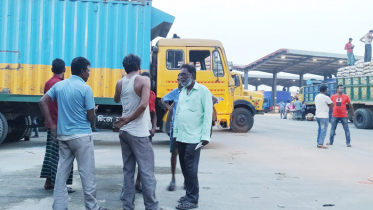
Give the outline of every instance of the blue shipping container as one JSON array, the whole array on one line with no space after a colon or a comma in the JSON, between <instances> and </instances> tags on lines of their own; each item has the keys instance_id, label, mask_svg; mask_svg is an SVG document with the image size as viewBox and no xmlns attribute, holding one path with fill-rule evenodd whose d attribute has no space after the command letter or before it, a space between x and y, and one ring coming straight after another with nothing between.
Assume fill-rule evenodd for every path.
<instances>
[{"instance_id":1,"label":"blue shipping container","mask_svg":"<svg viewBox=\"0 0 373 210\"><path fill-rule=\"evenodd\" d=\"M80 56L86 57L91 63L92 74L87 83L92 87L95 97L112 97L116 81L120 78L123 71L122 61L124 57L130 53L138 55L141 59L141 69L149 69L150 63L151 40L159 36L166 37L174 20L174 17L151 6L152 1L116 1L82 0L0 0L0 69L5 70L0 72L0 91L7 91L12 94L31 95L42 95L44 84L52 75L50 70L52 61L56 58L60 58L64 60L68 69L66 77L70 74L69 67L73 58Z\"/></svg>"}]
</instances>

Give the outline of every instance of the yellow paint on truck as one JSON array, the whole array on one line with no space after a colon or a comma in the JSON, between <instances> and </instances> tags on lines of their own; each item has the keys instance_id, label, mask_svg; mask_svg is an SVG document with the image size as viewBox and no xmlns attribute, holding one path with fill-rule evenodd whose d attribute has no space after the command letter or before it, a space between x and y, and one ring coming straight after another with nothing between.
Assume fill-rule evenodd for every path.
<instances>
[{"instance_id":1,"label":"yellow paint on truck","mask_svg":"<svg viewBox=\"0 0 373 210\"><path fill-rule=\"evenodd\" d=\"M157 44L155 52L153 49L153 54L156 53L157 64L156 75L156 90L157 98L161 98L168 93L177 87L177 78L182 64L188 63L198 67L196 77L196 81L200 84L205 85L211 92L215 96L221 100L215 107L217 114L217 121L220 125L227 126L231 126L232 118L232 114L237 107L246 108L249 113L248 117L253 116L258 111L262 111L263 98L263 94L252 91L243 90L241 79L239 85L236 85L229 69L224 49L220 41L212 40L190 39L160 39ZM252 124L246 132L251 129ZM163 117L164 120L168 118Z\"/></svg>"}]
</instances>

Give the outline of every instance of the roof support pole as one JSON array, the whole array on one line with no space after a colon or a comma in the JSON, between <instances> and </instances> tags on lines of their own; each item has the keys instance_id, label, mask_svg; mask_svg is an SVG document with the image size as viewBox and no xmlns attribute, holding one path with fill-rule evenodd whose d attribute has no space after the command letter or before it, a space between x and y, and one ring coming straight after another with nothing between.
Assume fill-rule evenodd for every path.
<instances>
[{"instance_id":1,"label":"roof support pole","mask_svg":"<svg viewBox=\"0 0 373 210\"><path fill-rule=\"evenodd\" d=\"M303 72L300 72L299 83L300 81L299 86L300 87L302 87L303 86L304 74Z\"/></svg>"},{"instance_id":2,"label":"roof support pole","mask_svg":"<svg viewBox=\"0 0 373 210\"><path fill-rule=\"evenodd\" d=\"M247 90L248 90L248 73L249 69L245 68L244 71L244 89Z\"/></svg>"},{"instance_id":3,"label":"roof support pole","mask_svg":"<svg viewBox=\"0 0 373 210\"><path fill-rule=\"evenodd\" d=\"M276 104L277 92L277 71L273 71L273 84L272 91L273 95L272 93L273 97L273 108L275 108L275 107L277 103Z\"/></svg>"},{"instance_id":4,"label":"roof support pole","mask_svg":"<svg viewBox=\"0 0 373 210\"><path fill-rule=\"evenodd\" d=\"M255 88L256 91L258 91L258 85L256 85Z\"/></svg>"},{"instance_id":5,"label":"roof support pole","mask_svg":"<svg viewBox=\"0 0 373 210\"><path fill-rule=\"evenodd\" d=\"M325 81L328 77L328 73L326 72L324 72L324 79Z\"/></svg>"}]
</instances>

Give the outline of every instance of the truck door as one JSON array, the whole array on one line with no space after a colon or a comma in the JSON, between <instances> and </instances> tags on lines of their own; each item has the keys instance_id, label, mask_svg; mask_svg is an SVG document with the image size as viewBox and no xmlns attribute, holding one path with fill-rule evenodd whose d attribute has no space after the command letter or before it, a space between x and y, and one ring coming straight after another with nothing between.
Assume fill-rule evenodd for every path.
<instances>
[{"instance_id":1,"label":"truck door","mask_svg":"<svg viewBox=\"0 0 373 210\"><path fill-rule=\"evenodd\" d=\"M161 98L172 90L178 87L177 81L177 77L180 71L181 65L185 63L186 59L186 47L159 47L158 58L157 83L157 98Z\"/></svg>"},{"instance_id":2,"label":"truck door","mask_svg":"<svg viewBox=\"0 0 373 210\"><path fill-rule=\"evenodd\" d=\"M228 77L229 75L227 62L223 56L220 50L213 47L187 47L187 60L189 64L196 66L197 72L196 77L196 81L200 84L205 85L210 91L213 95L221 99L218 105L215 105L216 110L218 115L228 115L232 112L232 103L231 105L233 94L230 90L229 85L229 81Z\"/></svg>"}]
</instances>

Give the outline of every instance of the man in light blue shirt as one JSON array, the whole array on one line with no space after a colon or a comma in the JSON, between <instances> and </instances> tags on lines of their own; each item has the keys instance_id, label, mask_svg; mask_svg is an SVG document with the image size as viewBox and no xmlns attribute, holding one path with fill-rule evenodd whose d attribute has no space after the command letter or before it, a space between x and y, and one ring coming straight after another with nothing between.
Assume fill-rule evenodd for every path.
<instances>
[{"instance_id":1,"label":"man in light blue shirt","mask_svg":"<svg viewBox=\"0 0 373 210\"><path fill-rule=\"evenodd\" d=\"M295 111L296 109L295 115L296 113L295 118L296 120L300 120L301 118L301 114L302 102L300 102L298 98L296 98L296 102L294 103Z\"/></svg>"},{"instance_id":2,"label":"man in light blue shirt","mask_svg":"<svg viewBox=\"0 0 373 210\"><path fill-rule=\"evenodd\" d=\"M175 208L180 209L190 209L198 207L199 192L198 175L198 167L201 149L202 148L196 149L196 147L200 142L203 145L207 145L210 140L210 136L212 117L213 107L212 96L208 88L195 82L196 76L196 69L193 65L183 64L180 73L181 78L180 81L183 87L182 91L180 93L177 109L175 114L174 129L174 137L178 143L179 159L183 174L185 179L186 191L186 196L181 197L179 201L181 203Z\"/></svg>"},{"instance_id":3,"label":"man in light blue shirt","mask_svg":"<svg viewBox=\"0 0 373 210\"><path fill-rule=\"evenodd\" d=\"M285 105L286 105L281 99L280 102L278 105L280 109L280 118L282 119L284 115Z\"/></svg>"},{"instance_id":4,"label":"man in light blue shirt","mask_svg":"<svg viewBox=\"0 0 373 210\"><path fill-rule=\"evenodd\" d=\"M93 142L91 132L90 122L95 119L95 104L92 89L86 83L90 75L90 63L85 57L78 57L73 59L71 66L71 71L72 75L69 79L56 83L42 98L39 103L41 109L47 123L51 125L52 132L57 134L59 142L59 154L60 154L53 196L54 197L53 210L68 209L68 197L66 183L75 157L77 160L83 188L86 209L95 210L105 210L105 208L99 207L97 203L96 196L97 187L95 179L95 166ZM58 108L58 118L57 125L53 121L49 112L48 103L57 100Z\"/></svg>"}]
</instances>

